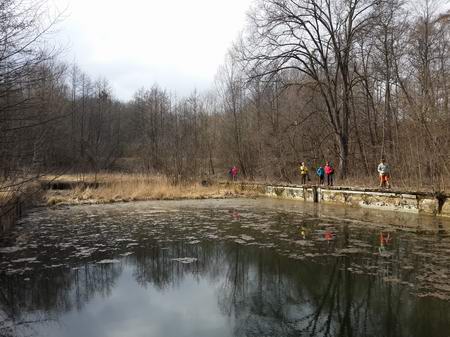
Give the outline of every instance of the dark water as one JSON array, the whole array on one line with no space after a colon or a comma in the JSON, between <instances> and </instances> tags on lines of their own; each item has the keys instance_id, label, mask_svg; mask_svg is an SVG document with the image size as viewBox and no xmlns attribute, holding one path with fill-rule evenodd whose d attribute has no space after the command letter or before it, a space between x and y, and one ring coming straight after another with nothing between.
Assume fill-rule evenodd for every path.
<instances>
[{"instance_id":1,"label":"dark water","mask_svg":"<svg viewBox=\"0 0 450 337\"><path fill-rule=\"evenodd\" d=\"M63 208L34 212L7 236L0 239L0 336L178 336L450 336L450 224L431 218L392 213L326 207L296 202L263 200L172 201Z\"/></svg>"}]
</instances>

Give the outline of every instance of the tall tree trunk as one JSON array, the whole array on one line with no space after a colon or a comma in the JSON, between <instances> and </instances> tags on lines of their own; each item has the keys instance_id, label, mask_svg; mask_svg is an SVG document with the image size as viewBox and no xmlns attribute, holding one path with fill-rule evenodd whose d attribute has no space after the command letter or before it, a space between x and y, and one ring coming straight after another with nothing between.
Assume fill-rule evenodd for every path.
<instances>
[{"instance_id":1,"label":"tall tree trunk","mask_svg":"<svg viewBox=\"0 0 450 337\"><path fill-rule=\"evenodd\" d=\"M347 175L348 171L348 154L349 150L348 143L348 136L343 134L341 134L337 136L337 138L339 146L339 179L343 179L348 176Z\"/></svg>"}]
</instances>

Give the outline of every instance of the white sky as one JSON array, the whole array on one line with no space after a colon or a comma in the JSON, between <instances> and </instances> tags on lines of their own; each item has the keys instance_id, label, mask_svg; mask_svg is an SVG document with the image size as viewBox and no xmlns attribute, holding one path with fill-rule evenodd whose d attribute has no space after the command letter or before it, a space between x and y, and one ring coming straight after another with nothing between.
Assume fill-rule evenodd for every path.
<instances>
[{"instance_id":1,"label":"white sky","mask_svg":"<svg viewBox=\"0 0 450 337\"><path fill-rule=\"evenodd\" d=\"M149 88L156 83L161 87L180 95L186 95L197 89L201 91L210 87L219 65L223 63L226 52L245 25L246 15L252 0L129 0L125 1L113 0L50 0L50 4L65 12L65 18L58 26L57 41L66 49L62 57L69 62L75 61L81 69L94 79L104 76L110 83L117 98L126 100L131 98L134 92L141 87Z\"/></svg>"}]
</instances>

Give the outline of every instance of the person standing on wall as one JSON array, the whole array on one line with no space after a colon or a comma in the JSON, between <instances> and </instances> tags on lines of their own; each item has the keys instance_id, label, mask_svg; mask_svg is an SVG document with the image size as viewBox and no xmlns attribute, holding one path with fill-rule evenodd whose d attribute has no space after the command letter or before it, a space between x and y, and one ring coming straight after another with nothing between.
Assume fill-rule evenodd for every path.
<instances>
[{"instance_id":1,"label":"person standing on wall","mask_svg":"<svg viewBox=\"0 0 450 337\"><path fill-rule=\"evenodd\" d=\"M234 165L231 169L231 172L232 180L235 181L237 180L238 168L235 166Z\"/></svg>"},{"instance_id":2,"label":"person standing on wall","mask_svg":"<svg viewBox=\"0 0 450 337\"><path fill-rule=\"evenodd\" d=\"M323 185L324 183L325 171L321 164L318 169L317 167L316 173L319 179L319 185Z\"/></svg>"},{"instance_id":3,"label":"person standing on wall","mask_svg":"<svg viewBox=\"0 0 450 337\"><path fill-rule=\"evenodd\" d=\"M308 177L308 169L304 162L302 162L299 168L299 172L301 176L301 182L303 185L307 183L306 182Z\"/></svg>"},{"instance_id":4,"label":"person standing on wall","mask_svg":"<svg viewBox=\"0 0 450 337\"><path fill-rule=\"evenodd\" d=\"M325 169L325 173L327 177L327 185L329 186L333 186L333 183L334 169L330 163L328 162L330 161L326 161Z\"/></svg>"},{"instance_id":5,"label":"person standing on wall","mask_svg":"<svg viewBox=\"0 0 450 337\"><path fill-rule=\"evenodd\" d=\"M386 165L384 158L382 158L379 165L377 169L380 177L380 188L381 188L385 187L390 188L390 182L389 184L390 174L389 176L390 169L388 165L387 163Z\"/></svg>"}]
</instances>

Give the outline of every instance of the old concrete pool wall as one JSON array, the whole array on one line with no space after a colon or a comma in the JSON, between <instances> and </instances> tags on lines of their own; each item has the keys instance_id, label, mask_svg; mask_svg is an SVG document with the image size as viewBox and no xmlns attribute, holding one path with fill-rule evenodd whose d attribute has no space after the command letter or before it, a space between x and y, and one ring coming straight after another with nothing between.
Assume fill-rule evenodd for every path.
<instances>
[{"instance_id":1,"label":"old concrete pool wall","mask_svg":"<svg viewBox=\"0 0 450 337\"><path fill-rule=\"evenodd\" d=\"M446 217L450 217L450 195L439 193L392 191L390 190L384 191L373 189L342 187L324 187L312 185L305 186L291 185L277 185L250 183L237 183L238 187L243 190L252 191L256 191L266 196L278 198L300 200L323 203L338 204L384 210L391 210L396 211L434 215Z\"/></svg>"}]
</instances>

